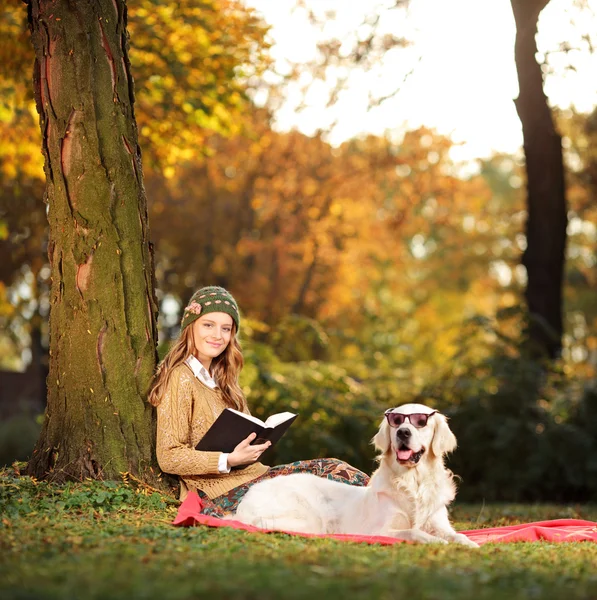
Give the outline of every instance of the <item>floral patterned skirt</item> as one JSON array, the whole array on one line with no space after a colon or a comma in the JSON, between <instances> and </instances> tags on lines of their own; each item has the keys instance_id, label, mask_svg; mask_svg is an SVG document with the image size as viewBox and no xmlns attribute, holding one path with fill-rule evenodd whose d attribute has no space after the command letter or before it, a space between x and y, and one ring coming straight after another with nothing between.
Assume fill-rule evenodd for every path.
<instances>
[{"instance_id":1,"label":"floral patterned skirt","mask_svg":"<svg viewBox=\"0 0 597 600\"><path fill-rule=\"evenodd\" d=\"M261 481L282 475L287 475L297 473L310 473L317 476L356 486L366 486L369 481L369 476L345 462L333 458L329 459L317 459L295 462L270 468L266 473L251 481L239 486L220 496L210 499L204 492L197 490L203 504L202 514L221 518L227 513L235 512L240 502L248 490L255 484Z\"/></svg>"}]
</instances>

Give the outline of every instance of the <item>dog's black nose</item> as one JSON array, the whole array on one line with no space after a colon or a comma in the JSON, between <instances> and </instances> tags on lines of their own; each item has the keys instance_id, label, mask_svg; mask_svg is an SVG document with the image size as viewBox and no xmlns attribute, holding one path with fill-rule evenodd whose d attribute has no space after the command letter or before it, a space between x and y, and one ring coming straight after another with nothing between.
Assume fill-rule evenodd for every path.
<instances>
[{"instance_id":1,"label":"dog's black nose","mask_svg":"<svg viewBox=\"0 0 597 600\"><path fill-rule=\"evenodd\" d=\"M411 437L412 433L411 432L408 428L399 428L397 431L397 437L402 440L406 441L407 440Z\"/></svg>"}]
</instances>

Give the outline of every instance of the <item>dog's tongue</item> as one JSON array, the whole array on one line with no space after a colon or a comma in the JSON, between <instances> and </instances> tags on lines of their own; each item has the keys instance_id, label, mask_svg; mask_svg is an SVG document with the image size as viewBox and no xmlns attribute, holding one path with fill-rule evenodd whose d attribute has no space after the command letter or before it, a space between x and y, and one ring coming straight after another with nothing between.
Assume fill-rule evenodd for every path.
<instances>
[{"instance_id":1,"label":"dog's tongue","mask_svg":"<svg viewBox=\"0 0 597 600\"><path fill-rule=\"evenodd\" d=\"M397 456L400 461L405 461L410 459L414 452L410 449L398 449L397 452Z\"/></svg>"}]
</instances>

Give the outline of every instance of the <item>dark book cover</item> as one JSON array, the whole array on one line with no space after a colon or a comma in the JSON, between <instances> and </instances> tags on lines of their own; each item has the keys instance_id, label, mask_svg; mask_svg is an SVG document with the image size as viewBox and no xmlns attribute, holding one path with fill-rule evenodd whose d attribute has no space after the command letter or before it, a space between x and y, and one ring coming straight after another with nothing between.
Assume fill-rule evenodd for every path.
<instances>
[{"instance_id":1,"label":"dark book cover","mask_svg":"<svg viewBox=\"0 0 597 600\"><path fill-rule=\"evenodd\" d=\"M272 442L270 448L274 446L285 433L296 418L297 414L287 413L281 413L271 416L265 423L257 418L226 407L220 415L196 446L195 450L206 451L216 451L228 453L232 452L236 446L254 432L258 435L251 445L259 444L268 441Z\"/></svg>"}]
</instances>

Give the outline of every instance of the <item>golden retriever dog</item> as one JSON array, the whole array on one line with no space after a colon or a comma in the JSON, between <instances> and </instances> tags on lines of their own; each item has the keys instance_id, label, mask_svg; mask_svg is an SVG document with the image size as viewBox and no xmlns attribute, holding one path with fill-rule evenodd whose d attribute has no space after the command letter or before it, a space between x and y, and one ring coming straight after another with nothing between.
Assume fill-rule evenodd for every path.
<instances>
[{"instance_id":1,"label":"golden retriever dog","mask_svg":"<svg viewBox=\"0 0 597 600\"><path fill-rule=\"evenodd\" d=\"M247 493L239 505L236 513L227 518L268 529L320 534L348 534L389 536L403 540L422 543L445 543L452 542L473 547L479 547L464 535L456 532L449 522L447 506L455 497L455 486L451 472L444 467L444 455L456 449L456 439L442 414L422 404L406 404L387 411L377 433L372 441L379 452L379 465L366 487L359 487L321 478L311 474L293 474L274 478L255 484Z\"/></svg>"}]
</instances>

